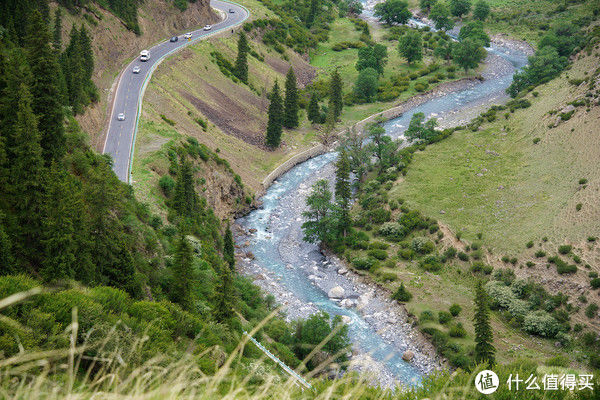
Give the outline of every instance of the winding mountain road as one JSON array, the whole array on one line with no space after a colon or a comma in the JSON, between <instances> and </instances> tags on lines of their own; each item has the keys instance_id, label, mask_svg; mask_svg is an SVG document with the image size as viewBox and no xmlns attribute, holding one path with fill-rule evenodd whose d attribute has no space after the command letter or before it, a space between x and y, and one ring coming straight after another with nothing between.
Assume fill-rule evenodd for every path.
<instances>
[{"instance_id":1,"label":"winding mountain road","mask_svg":"<svg viewBox=\"0 0 600 400\"><path fill-rule=\"evenodd\" d=\"M192 35L191 40L187 40L180 34L178 42L170 42L169 38L149 49L150 59L144 63L140 61L139 55L122 71L116 89L111 111L108 129L103 149L103 154L110 154L113 159L113 169L118 178L123 182L130 183L131 168L135 139L136 137L144 92L153 72L163 59L177 51L193 43L225 30L230 29L240 24L248 18L250 14L248 10L240 5L222 0L211 0L210 4L212 8L219 10L225 15L223 20L213 25L211 30L206 31L202 28L191 31ZM140 73L133 73L133 68L139 65ZM119 120L118 117L121 112L124 116L125 120Z\"/></svg>"}]
</instances>

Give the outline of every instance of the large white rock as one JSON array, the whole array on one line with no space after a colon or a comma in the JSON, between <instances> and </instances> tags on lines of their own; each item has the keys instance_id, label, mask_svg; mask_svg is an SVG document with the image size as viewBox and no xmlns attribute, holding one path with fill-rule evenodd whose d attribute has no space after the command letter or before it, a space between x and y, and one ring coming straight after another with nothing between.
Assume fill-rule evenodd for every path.
<instances>
[{"instance_id":1,"label":"large white rock","mask_svg":"<svg viewBox=\"0 0 600 400\"><path fill-rule=\"evenodd\" d=\"M339 299L344 297L345 291L341 286L337 286L329 290L328 294L329 298L332 298Z\"/></svg>"},{"instance_id":2,"label":"large white rock","mask_svg":"<svg viewBox=\"0 0 600 400\"><path fill-rule=\"evenodd\" d=\"M402 356L402 359L407 362L409 362L413 359L415 355L414 354L411 350L406 350Z\"/></svg>"}]
</instances>

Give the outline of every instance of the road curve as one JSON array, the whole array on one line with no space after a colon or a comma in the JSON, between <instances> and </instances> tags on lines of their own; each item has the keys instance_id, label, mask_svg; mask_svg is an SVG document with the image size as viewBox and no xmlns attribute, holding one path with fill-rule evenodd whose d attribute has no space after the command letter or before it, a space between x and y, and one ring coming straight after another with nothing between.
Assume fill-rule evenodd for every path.
<instances>
[{"instance_id":1,"label":"road curve","mask_svg":"<svg viewBox=\"0 0 600 400\"><path fill-rule=\"evenodd\" d=\"M238 25L249 17L249 11L241 5L223 0L211 0L210 4L212 8L222 11L225 15L225 19L213 25L211 31L204 31L203 28L191 31L192 39L188 41L181 34L178 42L170 42L168 38L150 49L150 59L145 62L140 62L139 54L122 72L116 87L107 133L103 149L103 154L109 154L113 160L113 169L118 178L123 182L130 183L131 167L135 139L138 127L139 119L144 91L153 72L164 58L188 45ZM137 74L132 73L134 66L139 66L141 71ZM122 121L118 121L118 116L122 112L126 118Z\"/></svg>"}]
</instances>

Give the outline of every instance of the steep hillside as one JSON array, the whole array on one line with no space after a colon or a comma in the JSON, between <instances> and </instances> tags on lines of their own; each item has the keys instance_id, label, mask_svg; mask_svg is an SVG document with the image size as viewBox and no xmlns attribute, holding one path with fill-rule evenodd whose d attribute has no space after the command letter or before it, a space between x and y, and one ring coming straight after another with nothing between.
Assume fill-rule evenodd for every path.
<instances>
[{"instance_id":1,"label":"steep hillside","mask_svg":"<svg viewBox=\"0 0 600 400\"><path fill-rule=\"evenodd\" d=\"M169 0L147 0L142 2L138 12L138 21L142 35L137 35L125 26L121 20L110 12L96 5L82 9L78 14L63 10L63 44L67 41L68 36L73 24L85 24L92 39L92 46L94 51L95 65L93 79L99 89L99 102L87 108L85 113L77 118L81 126L90 136L90 145L98 151L102 151L102 146L104 142L105 126L107 115L107 106L113 84L125 63L138 55L139 51L160 40L193 27L197 27L217 21L219 17L211 10L208 0L199 0L189 4L186 10L182 12ZM50 4L53 10L59 5Z\"/></svg>"},{"instance_id":2,"label":"steep hillside","mask_svg":"<svg viewBox=\"0 0 600 400\"><path fill-rule=\"evenodd\" d=\"M590 276L600 271L600 261L597 238L600 234L600 204L597 199L600 188L600 150L597 144L597 129L600 124L599 94L597 87L600 77L598 69L600 55L596 48L591 55L581 52L570 69L553 81L537 88L525 98L532 103L529 108L498 116L497 121L485 124L476 132L465 130L455 132L450 138L416 153L405 179L392 190L392 198L406 198L406 203L438 219L468 240L482 242L490 251L484 255L485 262L500 268L514 265L517 276L530 277L544 284L550 291L567 293L580 311L574 319L600 328L599 319L583 316L588 303L600 303L599 293L590 286ZM558 273L549 257L559 254L559 246L568 244L573 248L560 251L567 263L577 265L578 271L572 274Z\"/></svg>"}]
</instances>

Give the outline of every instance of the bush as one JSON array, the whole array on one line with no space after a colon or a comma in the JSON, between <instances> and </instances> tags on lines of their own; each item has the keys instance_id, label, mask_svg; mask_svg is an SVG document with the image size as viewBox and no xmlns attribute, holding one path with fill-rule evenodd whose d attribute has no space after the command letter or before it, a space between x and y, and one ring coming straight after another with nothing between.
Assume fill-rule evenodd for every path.
<instances>
[{"instance_id":1,"label":"bush","mask_svg":"<svg viewBox=\"0 0 600 400\"><path fill-rule=\"evenodd\" d=\"M465 261L465 262L469 260L469 255L461 251L462 252L458 252L457 256L461 261Z\"/></svg>"},{"instance_id":2,"label":"bush","mask_svg":"<svg viewBox=\"0 0 600 400\"><path fill-rule=\"evenodd\" d=\"M369 244L369 249L381 249L386 250L389 248L389 244L383 242L377 241L375 241Z\"/></svg>"},{"instance_id":3,"label":"bush","mask_svg":"<svg viewBox=\"0 0 600 400\"><path fill-rule=\"evenodd\" d=\"M594 278L590 281L590 284L593 289L595 289L600 288L600 278L596 278L598 277Z\"/></svg>"},{"instance_id":4,"label":"bush","mask_svg":"<svg viewBox=\"0 0 600 400\"><path fill-rule=\"evenodd\" d=\"M160 114L161 119L163 119L168 125L173 126L176 124L175 122L164 115L162 114Z\"/></svg>"},{"instance_id":5,"label":"bush","mask_svg":"<svg viewBox=\"0 0 600 400\"><path fill-rule=\"evenodd\" d=\"M434 243L430 240L424 237L414 237L411 243L411 248L416 252L420 254L428 254L434 251L435 247Z\"/></svg>"},{"instance_id":6,"label":"bush","mask_svg":"<svg viewBox=\"0 0 600 400\"><path fill-rule=\"evenodd\" d=\"M532 248L534 246L534 242L533 241L529 241L528 243L527 241L526 248Z\"/></svg>"},{"instance_id":7,"label":"bush","mask_svg":"<svg viewBox=\"0 0 600 400\"><path fill-rule=\"evenodd\" d=\"M400 286L392 296L392 299L396 300L399 302L407 302L411 300L412 299L412 295L405 287L403 282L401 282Z\"/></svg>"},{"instance_id":8,"label":"bush","mask_svg":"<svg viewBox=\"0 0 600 400\"><path fill-rule=\"evenodd\" d=\"M451 259L455 257L457 253L457 249L451 246L445 250L443 254L444 258L449 259Z\"/></svg>"},{"instance_id":9,"label":"bush","mask_svg":"<svg viewBox=\"0 0 600 400\"><path fill-rule=\"evenodd\" d=\"M166 197L170 197L171 194L175 186L175 182L173 178L168 175L164 175L166 176L162 176L159 180L159 186L161 190Z\"/></svg>"},{"instance_id":10,"label":"bush","mask_svg":"<svg viewBox=\"0 0 600 400\"><path fill-rule=\"evenodd\" d=\"M559 331L560 327L558 323L551 315L544 311L538 310L530 313L525 316L523 324L523 329L528 333L544 337L552 338L556 336Z\"/></svg>"},{"instance_id":11,"label":"bush","mask_svg":"<svg viewBox=\"0 0 600 400\"><path fill-rule=\"evenodd\" d=\"M560 247L559 245L558 252L561 254L565 255L571 252L572 248L572 246L570 245L561 245Z\"/></svg>"},{"instance_id":12,"label":"bush","mask_svg":"<svg viewBox=\"0 0 600 400\"><path fill-rule=\"evenodd\" d=\"M544 257L546 256L546 252L543 251L543 250L539 250L535 252L535 257L540 258Z\"/></svg>"},{"instance_id":13,"label":"bush","mask_svg":"<svg viewBox=\"0 0 600 400\"><path fill-rule=\"evenodd\" d=\"M356 269L361 270L372 270L378 266L378 264L376 260L372 258L368 257L357 257L352 260L352 264Z\"/></svg>"},{"instance_id":14,"label":"bush","mask_svg":"<svg viewBox=\"0 0 600 400\"><path fill-rule=\"evenodd\" d=\"M445 324L449 322L452 318L452 315L448 312L444 311L440 311L438 314L438 322L441 324Z\"/></svg>"},{"instance_id":15,"label":"bush","mask_svg":"<svg viewBox=\"0 0 600 400\"><path fill-rule=\"evenodd\" d=\"M414 250L408 248L406 249L400 249L398 252L398 256L403 259L406 260L411 260L415 257L415 253Z\"/></svg>"},{"instance_id":16,"label":"bush","mask_svg":"<svg viewBox=\"0 0 600 400\"><path fill-rule=\"evenodd\" d=\"M372 249L367 252L368 256L374 258L378 260L384 260L386 259L388 255L386 251L382 249Z\"/></svg>"},{"instance_id":17,"label":"bush","mask_svg":"<svg viewBox=\"0 0 600 400\"><path fill-rule=\"evenodd\" d=\"M399 223L395 222L386 222L380 227L378 231L379 235L383 236L388 239L394 241L398 241L405 237L408 232L407 228Z\"/></svg>"},{"instance_id":18,"label":"bush","mask_svg":"<svg viewBox=\"0 0 600 400\"><path fill-rule=\"evenodd\" d=\"M458 322L456 323L451 325L449 331L449 336L457 338L462 338L466 336L466 331L463 326L462 323Z\"/></svg>"},{"instance_id":19,"label":"bush","mask_svg":"<svg viewBox=\"0 0 600 400\"><path fill-rule=\"evenodd\" d=\"M425 258L419 262L419 266L425 270L425 271L432 272L436 272L440 271L442 267L442 264L437 256L430 256Z\"/></svg>"},{"instance_id":20,"label":"bush","mask_svg":"<svg viewBox=\"0 0 600 400\"><path fill-rule=\"evenodd\" d=\"M450 306L449 309L450 314L454 317L458 316L462 310L462 307L459 305L455 303Z\"/></svg>"},{"instance_id":21,"label":"bush","mask_svg":"<svg viewBox=\"0 0 600 400\"><path fill-rule=\"evenodd\" d=\"M599 307L598 305L594 303L590 303L586 308L585 311L585 315L589 318L591 319L595 317L598 311Z\"/></svg>"},{"instance_id":22,"label":"bush","mask_svg":"<svg viewBox=\"0 0 600 400\"><path fill-rule=\"evenodd\" d=\"M423 310L420 315L419 320L421 323L428 321L433 321L434 319L434 315L432 311L428 310Z\"/></svg>"},{"instance_id":23,"label":"bush","mask_svg":"<svg viewBox=\"0 0 600 400\"><path fill-rule=\"evenodd\" d=\"M588 180L585 178L583 178L579 180L579 184L582 185L584 185L588 183Z\"/></svg>"}]
</instances>

